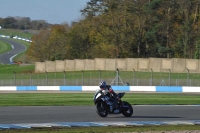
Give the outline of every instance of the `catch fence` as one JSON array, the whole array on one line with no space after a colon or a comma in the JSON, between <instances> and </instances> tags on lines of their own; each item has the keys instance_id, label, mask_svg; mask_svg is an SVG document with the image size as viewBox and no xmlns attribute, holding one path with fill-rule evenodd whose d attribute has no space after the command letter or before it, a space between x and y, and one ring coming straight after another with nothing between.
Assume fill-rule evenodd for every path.
<instances>
[{"instance_id":1,"label":"catch fence","mask_svg":"<svg viewBox=\"0 0 200 133\"><path fill-rule=\"evenodd\" d=\"M27 73L15 73L15 72L7 74L0 74L0 86L98 86L99 82L99 81L104 80L109 84L113 86L122 86L120 85L129 86L200 86L200 74L198 73L189 73L189 71L186 73L182 73L160 72L139 72L132 70L134 71L118 71L120 70L112 71L104 71L98 70L100 71L68 71L48 73L49 72L43 73L35 73L31 72Z\"/></svg>"}]
</instances>

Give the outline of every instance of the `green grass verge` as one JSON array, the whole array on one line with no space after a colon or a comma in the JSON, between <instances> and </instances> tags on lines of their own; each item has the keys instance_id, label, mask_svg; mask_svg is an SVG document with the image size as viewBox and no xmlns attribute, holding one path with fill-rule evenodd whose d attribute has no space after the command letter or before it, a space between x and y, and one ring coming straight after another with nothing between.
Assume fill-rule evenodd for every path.
<instances>
[{"instance_id":1,"label":"green grass verge","mask_svg":"<svg viewBox=\"0 0 200 133\"><path fill-rule=\"evenodd\" d=\"M94 93L70 93L70 96L67 91L67 93L62 92L54 93L36 93L32 92L34 93L10 93L12 94L5 93L1 93L0 96L0 106L94 106L93 99L93 97ZM140 105L165 104L184 105L199 104L200 98L200 94L193 94L173 93L126 93L124 97L121 99L124 101L128 101L130 104L135 105Z\"/></svg>"},{"instance_id":2,"label":"green grass verge","mask_svg":"<svg viewBox=\"0 0 200 133\"><path fill-rule=\"evenodd\" d=\"M135 132L139 132L137 133L146 132L153 132L151 133L158 131L161 133L165 133L167 131L172 131L176 132L180 131L199 131L200 129L200 125L164 125L162 126L133 126L115 127L111 126L105 127L79 127L61 128L40 128L26 129L2 130L1 133L107 133L116 133Z\"/></svg>"},{"instance_id":3,"label":"green grass verge","mask_svg":"<svg viewBox=\"0 0 200 133\"><path fill-rule=\"evenodd\" d=\"M69 79L73 79L82 78L83 74L85 75L84 76L84 78L89 79L89 78L94 79L99 79L100 75L99 71L84 71L84 73L82 72L83 71L66 71L66 78ZM26 66L10 65L0 65L0 73L13 73L13 71L17 72L19 73L32 71L33 73L35 70L35 65ZM121 71L120 73L120 77L123 79L151 79L151 72L136 72L137 76L133 76L133 72L129 71ZM114 71L101 71L101 78L106 79L114 78L116 76L116 72ZM63 79L64 73L65 72L49 72L48 74L48 78L51 79ZM153 75L154 75L153 78L156 79L165 79L167 82L168 80L168 73L160 72L154 72ZM171 79L187 79L187 74L185 73L175 73L171 74ZM190 79L196 79L196 80L200 79L200 74L196 73L191 73L190 75ZM41 73L41 77L46 77L46 73ZM33 77L34 79L34 74ZM36 77L37 79L37 74Z\"/></svg>"},{"instance_id":4,"label":"green grass verge","mask_svg":"<svg viewBox=\"0 0 200 133\"><path fill-rule=\"evenodd\" d=\"M13 73L15 71L17 73L25 73L30 71L34 72L35 70L35 65L19 65L13 64L11 65L0 65L0 74L4 74L7 75L9 73Z\"/></svg>"},{"instance_id":5,"label":"green grass verge","mask_svg":"<svg viewBox=\"0 0 200 133\"><path fill-rule=\"evenodd\" d=\"M11 50L12 50L12 48L10 44L6 42L2 41L0 41L0 54L2 54L7 52Z\"/></svg>"}]
</instances>

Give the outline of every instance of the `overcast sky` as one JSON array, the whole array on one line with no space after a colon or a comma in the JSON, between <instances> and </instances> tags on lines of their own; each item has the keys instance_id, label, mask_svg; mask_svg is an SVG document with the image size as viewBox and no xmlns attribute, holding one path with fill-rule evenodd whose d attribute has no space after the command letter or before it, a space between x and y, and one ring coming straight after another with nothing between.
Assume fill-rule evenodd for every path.
<instances>
[{"instance_id":1,"label":"overcast sky","mask_svg":"<svg viewBox=\"0 0 200 133\"><path fill-rule=\"evenodd\" d=\"M60 24L66 22L70 23L69 24L73 21L76 21L80 19L81 17L81 15L80 10L84 8L89 0L0 0L0 16L1 18L5 18L9 16L13 17L17 16L22 17L28 17L32 20L45 20L49 23L54 24Z\"/></svg>"}]
</instances>

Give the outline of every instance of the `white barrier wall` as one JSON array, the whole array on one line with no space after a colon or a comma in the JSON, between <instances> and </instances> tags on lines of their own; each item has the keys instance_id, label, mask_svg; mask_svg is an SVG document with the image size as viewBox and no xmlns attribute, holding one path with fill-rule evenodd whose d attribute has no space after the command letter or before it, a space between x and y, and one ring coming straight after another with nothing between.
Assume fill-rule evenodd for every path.
<instances>
[{"instance_id":1,"label":"white barrier wall","mask_svg":"<svg viewBox=\"0 0 200 133\"><path fill-rule=\"evenodd\" d=\"M200 87L182 87L182 91L185 92L200 92Z\"/></svg>"},{"instance_id":2,"label":"white barrier wall","mask_svg":"<svg viewBox=\"0 0 200 133\"><path fill-rule=\"evenodd\" d=\"M155 86L130 86L130 91L134 91L139 92L137 91L141 92L139 91L144 92L156 92L156 90Z\"/></svg>"},{"instance_id":3,"label":"white barrier wall","mask_svg":"<svg viewBox=\"0 0 200 133\"><path fill-rule=\"evenodd\" d=\"M119 92L154 92L171 93L195 93L200 92L200 87L196 87L176 86L112 86L113 90L118 93ZM0 91L88 91L95 92L98 88L99 90L99 86L0 86Z\"/></svg>"}]
</instances>

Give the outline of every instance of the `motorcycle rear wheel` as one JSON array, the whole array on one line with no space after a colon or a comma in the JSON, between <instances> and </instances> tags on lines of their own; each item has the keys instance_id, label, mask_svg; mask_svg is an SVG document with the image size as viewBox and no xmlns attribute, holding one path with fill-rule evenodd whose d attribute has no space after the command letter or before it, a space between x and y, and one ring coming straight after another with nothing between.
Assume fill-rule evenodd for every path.
<instances>
[{"instance_id":1,"label":"motorcycle rear wheel","mask_svg":"<svg viewBox=\"0 0 200 133\"><path fill-rule=\"evenodd\" d=\"M126 106L128 106L128 110L123 110L122 113L125 117L131 117L133 113L133 109L131 105L127 102L123 101L123 105Z\"/></svg>"},{"instance_id":2,"label":"motorcycle rear wheel","mask_svg":"<svg viewBox=\"0 0 200 133\"><path fill-rule=\"evenodd\" d=\"M106 104L103 102L99 102L97 103L96 104L96 111L99 116L103 117L107 117L108 113L108 111L106 109Z\"/></svg>"}]
</instances>

